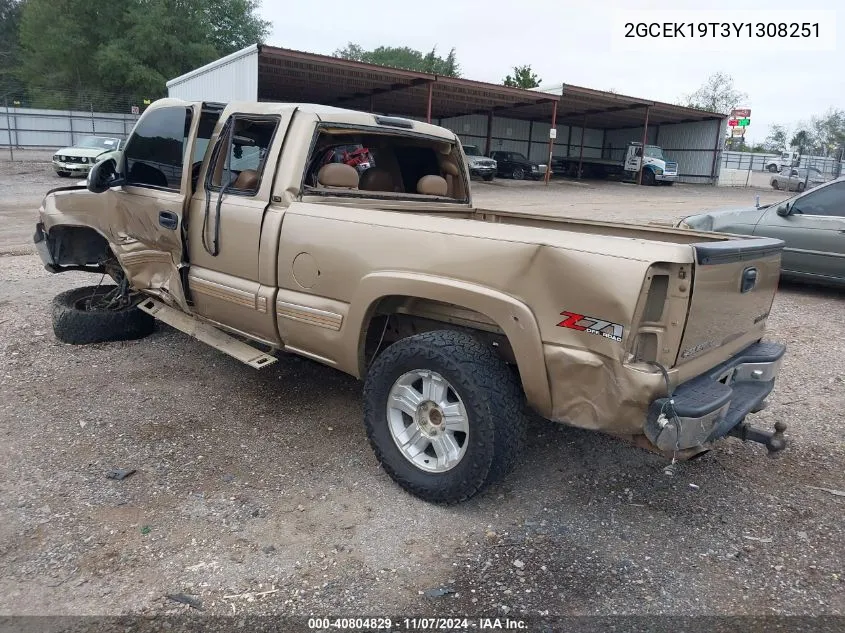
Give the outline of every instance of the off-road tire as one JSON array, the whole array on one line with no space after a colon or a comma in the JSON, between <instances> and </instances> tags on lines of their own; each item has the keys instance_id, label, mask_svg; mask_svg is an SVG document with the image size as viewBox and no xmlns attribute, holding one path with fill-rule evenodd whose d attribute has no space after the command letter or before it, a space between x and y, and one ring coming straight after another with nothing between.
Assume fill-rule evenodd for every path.
<instances>
[{"instance_id":1,"label":"off-road tire","mask_svg":"<svg viewBox=\"0 0 845 633\"><path fill-rule=\"evenodd\" d=\"M87 310L79 304L92 296L103 295L114 290L114 286L88 286L65 291L55 296L52 303L52 319L54 334L60 342L77 345L140 339L154 332L155 322L153 317L134 306L125 309L112 311L102 310Z\"/></svg>"},{"instance_id":2,"label":"off-road tire","mask_svg":"<svg viewBox=\"0 0 845 633\"><path fill-rule=\"evenodd\" d=\"M450 504L467 500L491 484L499 481L513 469L524 444L526 428L524 397L516 375L494 351L469 334L447 330L438 330L415 335L396 342L379 355L369 369L364 386L364 420L368 438L377 458L391 478L410 493L428 502ZM451 384L463 402L469 422L466 453L458 464L448 471L437 473L423 471L405 458L396 445L388 427L387 412L388 395L395 382L407 372L421 369L437 372Z\"/></svg>"}]
</instances>

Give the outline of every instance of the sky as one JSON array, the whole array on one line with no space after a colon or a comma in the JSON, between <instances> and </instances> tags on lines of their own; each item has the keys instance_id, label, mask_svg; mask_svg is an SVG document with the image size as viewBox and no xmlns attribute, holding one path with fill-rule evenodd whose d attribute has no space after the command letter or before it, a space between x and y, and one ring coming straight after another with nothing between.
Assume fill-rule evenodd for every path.
<instances>
[{"instance_id":1,"label":"sky","mask_svg":"<svg viewBox=\"0 0 845 633\"><path fill-rule=\"evenodd\" d=\"M736 88L748 95L743 104L751 108L751 122L746 137L751 143L763 141L771 124L785 124L794 131L797 124L832 108L845 109L845 4L840 0L813 0L809 4L778 0L737 2L689 0L666 2L598 0L583 2L552 0L518 3L495 0L431 0L412 2L371 0L367 3L330 0L318 2L284 2L265 0L259 13L274 24L267 44L327 55L353 41L367 49L379 46L407 46L428 52L434 45L443 56L454 46L463 78L500 83L514 65L530 64L545 86L566 83L671 103L696 90L710 74L719 71L732 75ZM634 39L624 38L627 21L694 24L693 30L702 22L751 23L754 31L759 23L819 23L819 27L810 26L810 38L686 38L649 37Z\"/></svg>"}]
</instances>

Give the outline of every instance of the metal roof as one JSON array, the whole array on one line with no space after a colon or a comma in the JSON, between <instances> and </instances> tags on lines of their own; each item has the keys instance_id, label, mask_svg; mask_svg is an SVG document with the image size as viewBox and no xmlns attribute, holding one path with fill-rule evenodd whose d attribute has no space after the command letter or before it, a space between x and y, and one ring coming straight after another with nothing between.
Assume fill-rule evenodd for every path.
<instances>
[{"instance_id":1,"label":"metal roof","mask_svg":"<svg viewBox=\"0 0 845 633\"><path fill-rule=\"evenodd\" d=\"M241 54L258 51L258 99L262 101L308 102L368 111L425 118L427 114L429 89L431 93L431 117L435 119L471 114L486 114L492 111L494 115L526 120L550 121L554 101L558 100L557 119L558 124L583 124L586 114L588 127L609 129L642 126L647 105L650 125L721 119L726 115L566 84L551 90L526 90L495 84L381 66L277 47L258 44L168 82L169 86Z\"/></svg>"}]
</instances>

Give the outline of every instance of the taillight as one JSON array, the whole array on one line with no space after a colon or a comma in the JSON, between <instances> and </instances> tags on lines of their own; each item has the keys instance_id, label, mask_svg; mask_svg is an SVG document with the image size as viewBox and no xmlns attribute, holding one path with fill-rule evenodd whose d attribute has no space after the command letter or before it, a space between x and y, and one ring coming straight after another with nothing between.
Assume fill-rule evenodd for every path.
<instances>
[{"instance_id":1,"label":"taillight","mask_svg":"<svg viewBox=\"0 0 845 633\"><path fill-rule=\"evenodd\" d=\"M640 296L634 322L636 328L629 351L633 361L657 362L670 368L674 363L685 322L690 292L689 265L681 264L658 263L651 266L648 270Z\"/></svg>"}]
</instances>

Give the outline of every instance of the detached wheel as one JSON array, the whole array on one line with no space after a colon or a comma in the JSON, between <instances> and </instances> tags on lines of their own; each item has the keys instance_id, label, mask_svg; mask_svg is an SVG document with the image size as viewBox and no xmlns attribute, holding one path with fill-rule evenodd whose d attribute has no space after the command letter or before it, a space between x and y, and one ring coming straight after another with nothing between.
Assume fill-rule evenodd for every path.
<instances>
[{"instance_id":1,"label":"detached wheel","mask_svg":"<svg viewBox=\"0 0 845 633\"><path fill-rule=\"evenodd\" d=\"M408 492L426 501L438 503L454 503L466 500L505 476L514 466L524 441L526 427L522 391L515 375L493 350L466 333L444 330L423 333L400 340L382 353L371 366L364 385L364 419L368 437L376 455L387 473Z\"/></svg>"},{"instance_id":2,"label":"detached wheel","mask_svg":"<svg viewBox=\"0 0 845 633\"><path fill-rule=\"evenodd\" d=\"M117 286L87 286L66 291L56 296L52 303L52 316L53 328L56 338L65 343L79 345L115 341L133 340L145 337L154 332L154 318L138 309L135 305L121 300Z\"/></svg>"},{"instance_id":3,"label":"detached wheel","mask_svg":"<svg viewBox=\"0 0 845 633\"><path fill-rule=\"evenodd\" d=\"M525 172L523 168L519 167L515 167L511 174L512 178L516 180L523 180L525 176Z\"/></svg>"}]
</instances>

